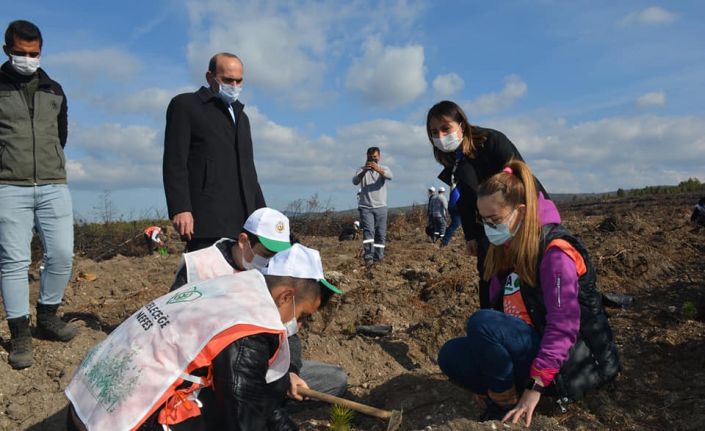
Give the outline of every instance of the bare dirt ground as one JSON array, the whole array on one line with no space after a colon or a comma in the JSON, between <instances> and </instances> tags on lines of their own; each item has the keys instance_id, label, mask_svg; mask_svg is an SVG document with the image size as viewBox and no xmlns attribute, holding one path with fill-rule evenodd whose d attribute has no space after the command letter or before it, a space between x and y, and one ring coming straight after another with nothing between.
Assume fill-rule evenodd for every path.
<instances>
[{"instance_id":1,"label":"bare dirt ground","mask_svg":"<svg viewBox=\"0 0 705 431\"><path fill-rule=\"evenodd\" d=\"M560 206L565 224L585 242L599 271L599 285L603 291L632 295L636 302L628 309L610 309L610 321L621 351L624 370L617 380L561 412L548 397L541 401L533 429L705 430L705 229L695 229L688 221L696 196L691 194L602 202L571 203ZM302 243L321 250L328 275L347 292L303 329L306 358L341 364L348 372L351 398L386 409L404 409L404 430L473 430L506 429L498 423L474 421L480 413L466 392L447 382L435 363L437 350L447 340L463 333L464 321L478 306L477 281L474 259L466 256L459 236L443 250L425 240L422 228L400 220L391 227L385 262L368 273L358 259L359 242L339 242L334 237L302 237ZM34 367L17 372L6 363L9 334L6 324L0 325L3 349L0 349L0 430L63 430L66 401L62 391L85 352L140 306L168 291L178 260L178 244L174 244L170 256L125 257L120 255L100 263L77 256L73 278L65 293L64 315L80 327L79 335L68 344L34 339ZM309 408L295 415L303 430L328 430L328 407ZM392 324L392 334L375 339L355 334L357 324ZM356 415L352 428L362 430L385 430L383 422ZM77 279L80 272L95 273L98 279L88 282ZM32 271L32 302L36 301L37 270Z\"/></svg>"}]
</instances>

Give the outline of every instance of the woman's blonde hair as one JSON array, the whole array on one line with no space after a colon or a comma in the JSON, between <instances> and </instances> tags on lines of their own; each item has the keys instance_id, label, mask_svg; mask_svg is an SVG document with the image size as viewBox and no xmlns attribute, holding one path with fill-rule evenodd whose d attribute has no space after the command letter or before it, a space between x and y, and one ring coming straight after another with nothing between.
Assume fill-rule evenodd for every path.
<instances>
[{"instance_id":1,"label":"woman's blonde hair","mask_svg":"<svg viewBox=\"0 0 705 431\"><path fill-rule=\"evenodd\" d=\"M463 137L461 145L462 150L466 157L470 158L474 158L476 150L486 139L486 134L476 127L470 124L466 115L460 106L453 102L445 100L435 104L428 112L426 125L428 137L433 149L434 157L439 163L445 167L452 167L456 161L453 153L446 153L433 146L433 139L430 128L430 121L434 118L440 119L446 117L451 119L459 124L463 131Z\"/></svg>"},{"instance_id":2,"label":"woman's blonde hair","mask_svg":"<svg viewBox=\"0 0 705 431\"><path fill-rule=\"evenodd\" d=\"M492 276L510 271L516 272L520 279L534 286L537 281L537 268L539 253L539 244L541 227L538 215L537 198L537 190L532 172L525 163L517 160L511 160L502 171L489 178L479 186L477 194L478 198L490 196L498 193L505 204L514 208L521 204L526 206L524 218L509 247L490 245L484 264L485 268L483 278L488 281Z\"/></svg>"}]
</instances>

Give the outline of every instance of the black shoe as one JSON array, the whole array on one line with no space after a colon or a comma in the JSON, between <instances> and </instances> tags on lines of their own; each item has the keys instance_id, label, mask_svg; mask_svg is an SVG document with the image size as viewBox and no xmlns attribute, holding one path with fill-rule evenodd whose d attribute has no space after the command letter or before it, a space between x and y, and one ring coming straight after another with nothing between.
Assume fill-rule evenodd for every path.
<instances>
[{"instance_id":1,"label":"black shoe","mask_svg":"<svg viewBox=\"0 0 705 431\"><path fill-rule=\"evenodd\" d=\"M486 401L487 407L483 414L480 416L479 421L483 422L486 421L498 420L502 420L507 413L511 410L511 407L507 408L501 407L496 403L491 401Z\"/></svg>"},{"instance_id":2,"label":"black shoe","mask_svg":"<svg viewBox=\"0 0 705 431\"><path fill-rule=\"evenodd\" d=\"M43 338L61 341L68 341L74 338L77 334L77 329L76 327L61 320L56 314L60 304L48 305L37 303L37 328L39 333Z\"/></svg>"},{"instance_id":3,"label":"black shoe","mask_svg":"<svg viewBox=\"0 0 705 431\"><path fill-rule=\"evenodd\" d=\"M372 259L365 259L364 263L366 268L370 268L372 267L374 263Z\"/></svg>"},{"instance_id":4,"label":"black shoe","mask_svg":"<svg viewBox=\"0 0 705 431\"><path fill-rule=\"evenodd\" d=\"M11 334L11 342L10 353L8 359L9 363L13 369L21 369L30 367L32 364L32 341L30 329L30 316L26 316L17 318L7 319Z\"/></svg>"}]
</instances>

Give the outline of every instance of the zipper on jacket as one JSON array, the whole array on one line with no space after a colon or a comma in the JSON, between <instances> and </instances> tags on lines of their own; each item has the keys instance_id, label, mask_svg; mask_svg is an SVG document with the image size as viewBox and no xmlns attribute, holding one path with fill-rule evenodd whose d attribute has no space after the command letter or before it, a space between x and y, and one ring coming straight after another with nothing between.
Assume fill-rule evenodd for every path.
<instances>
[{"instance_id":1,"label":"zipper on jacket","mask_svg":"<svg viewBox=\"0 0 705 431\"><path fill-rule=\"evenodd\" d=\"M557 275L556 279L557 297L557 302L558 308L561 308L561 280L560 275Z\"/></svg>"},{"instance_id":2,"label":"zipper on jacket","mask_svg":"<svg viewBox=\"0 0 705 431\"><path fill-rule=\"evenodd\" d=\"M28 102L27 104L28 112L29 114L32 133L33 153L33 184L37 186L37 170L36 149L36 140L34 122L34 106L31 110ZM35 99L36 91L32 98ZM37 100L33 100L33 106L36 101Z\"/></svg>"}]
</instances>

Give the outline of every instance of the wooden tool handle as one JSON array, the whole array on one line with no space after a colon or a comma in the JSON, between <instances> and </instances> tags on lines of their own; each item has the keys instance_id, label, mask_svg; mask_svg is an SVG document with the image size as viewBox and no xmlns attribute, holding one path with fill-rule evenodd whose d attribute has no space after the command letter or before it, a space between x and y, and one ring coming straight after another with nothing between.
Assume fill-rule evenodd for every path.
<instances>
[{"instance_id":1,"label":"wooden tool handle","mask_svg":"<svg viewBox=\"0 0 705 431\"><path fill-rule=\"evenodd\" d=\"M296 389L300 395L326 402L330 404L335 404L343 406L370 416L376 417L380 419L387 420L392 416L392 412L380 409L346 399L337 397L329 394L323 393L301 386Z\"/></svg>"}]
</instances>

